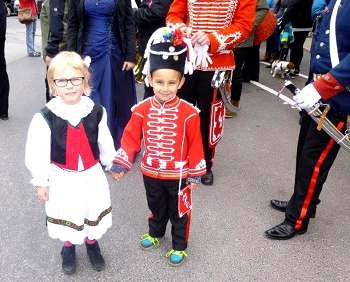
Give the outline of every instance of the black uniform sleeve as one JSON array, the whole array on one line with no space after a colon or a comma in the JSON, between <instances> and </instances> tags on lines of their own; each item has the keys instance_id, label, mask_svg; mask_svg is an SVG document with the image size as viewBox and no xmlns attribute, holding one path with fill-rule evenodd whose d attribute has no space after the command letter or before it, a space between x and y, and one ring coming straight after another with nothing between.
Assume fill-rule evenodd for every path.
<instances>
[{"instance_id":1,"label":"black uniform sleeve","mask_svg":"<svg viewBox=\"0 0 350 282\"><path fill-rule=\"evenodd\" d=\"M125 0L125 28L126 48L126 54L125 59L126 61L135 63L136 61L136 34L135 23L133 17L133 11L131 5L131 1L129 0Z\"/></svg>"},{"instance_id":2,"label":"black uniform sleeve","mask_svg":"<svg viewBox=\"0 0 350 282\"><path fill-rule=\"evenodd\" d=\"M172 0L155 0L150 3L151 4L147 3L150 1L145 1L141 3L140 7L136 10L134 15L135 17L135 21L138 26L142 26L143 24L156 23L164 22L168 11L170 6L172 2Z\"/></svg>"},{"instance_id":3,"label":"black uniform sleeve","mask_svg":"<svg viewBox=\"0 0 350 282\"><path fill-rule=\"evenodd\" d=\"M70 51L77 51L78 47L77 45L77 41L79 29L78 7L80 1L76 0L71 0L69 5L68 21L67 38L67 49Z\"/></svg>"},{"instance_id":4,"label":"black uniform sleeve","mask_svg":"<svg viewBox=\"0 0 350 282\"><path fill-rule=\"evenodd\" d=\"M58 54L59 50L59 45L61 41L62 43L64 30L63 21L65 5L65 1L61 0L49 0L49 29L48 42L46 50L47 56L51 57L51 58Z\"/></svg>"}]
</instances>

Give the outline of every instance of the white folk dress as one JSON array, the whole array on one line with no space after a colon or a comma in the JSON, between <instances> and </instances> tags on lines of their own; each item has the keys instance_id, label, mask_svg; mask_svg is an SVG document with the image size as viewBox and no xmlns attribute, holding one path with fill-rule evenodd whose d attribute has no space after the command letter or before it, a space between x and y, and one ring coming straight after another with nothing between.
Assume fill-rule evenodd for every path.
<instances>
[{"instance_id":1,"label":"white folk dress","mask_svg":"<svg viewBox=\"0 0 350 282\"><path fill-rule=\"evenodd\" d=\"M51 238L63 241L69 241L74 244L82 244L86 238L99 240L112 224L111 206L109 186L104 172L99 162L86 170L79 156L78 171L67 171L51 163L50 157L51 143L51 131L45 119L40 112L33 117L30 125L27 138L25 162L33 177L31 182L34 186L49 187L49 199L45 205L48 233ZM53 99L45 105L57 116L67 121L73 126L78 125L82 118L86 117L93 109L94 103L90 98L83 96L79 104L71 105L64 104L59 97ZM103 109L103 115L98 127L98 144L100 152L100 162L109 168L116 154L112 137L107 126L107 118L105 109Z\"/></svg>"}]
</instances>

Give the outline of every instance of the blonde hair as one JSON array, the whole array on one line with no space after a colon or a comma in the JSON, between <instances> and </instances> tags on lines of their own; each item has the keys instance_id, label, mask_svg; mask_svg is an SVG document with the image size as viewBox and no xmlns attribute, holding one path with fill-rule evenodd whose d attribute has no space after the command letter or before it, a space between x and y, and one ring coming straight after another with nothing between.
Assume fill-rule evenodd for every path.
<instances>
[{"instance_id":1,"label":"blonde hair","mask_svg":"<svg viewBox=\"0 0 350 282\"><path fill-rule=\"evenodd\" d=\"M55 96L55 92L54 75L55 71L59 68L63 68L64 69L70 67L76 70L81 71L84 77L83 85L84 89L84 94L89 95L91 91L90 82L90 73L87 66L83 60L80 55L75 52L63 51L58 54L54 57L50 63L47 73L47 78L51 96Z\"/></svg>"}]
</instances>

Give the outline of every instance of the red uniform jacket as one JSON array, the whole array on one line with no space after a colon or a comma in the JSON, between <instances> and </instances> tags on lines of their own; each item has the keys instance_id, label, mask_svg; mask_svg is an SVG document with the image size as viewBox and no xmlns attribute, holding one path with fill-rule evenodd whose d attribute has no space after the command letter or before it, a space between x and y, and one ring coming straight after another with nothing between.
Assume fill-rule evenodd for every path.
<instances>
[{"instance_id":1,"label":"red uniform jacket","mask_svg":"<svg viewBox=\"0 0 350 282\"><path fill-rule=\"evenodd\" d=\"M245 40L248 36L252 29L256 11L256 0L174 0L167 15L167 24L175 24L179 25L184 24L192 28L192 32L203 31L207 33L210 40L209 52L212 56L213 63L209 64L208 68L201 70L228 70L233 69L234 65L233 49L236 44Z\"/></svg>"},{"instance_id":2,"label":"red uniform jacket","mask_svg":"<svg viewBox=\"0 0 350 282\"><path fill-rule=\"evenodd\" d=\"M141 149L141 141L143 138L144 151L141 165L141 169L144 175L155 178L162 179L176 179L183 178L190 176L200 176L206 174L206 166L203 154L203 149L200 128L199 110L187 102L177 97L161 105L154 96L141 102L132 108L132 115L124 131L121 142L121 147L117 152L117 156L114 162L121 165L129 170L136 155Z\"/></svg>"}]
</instances>

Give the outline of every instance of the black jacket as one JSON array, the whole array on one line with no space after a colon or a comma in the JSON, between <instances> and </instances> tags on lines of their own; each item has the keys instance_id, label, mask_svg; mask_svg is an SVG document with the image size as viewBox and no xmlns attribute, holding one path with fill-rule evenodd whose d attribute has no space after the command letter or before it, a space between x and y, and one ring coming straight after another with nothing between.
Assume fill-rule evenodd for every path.
<instances>
[{"instance_id":1,"label":"black jacket","mask_svg":"<svg viewBox=\"0 0 350 282\"><path fill-rule=\"evenodd\" d=\"M65 5L69 5L69 1L65 0L49 0L49 28L48 41L47 45L46 50L47 55L52 58L59 53L60 49L60 44L66 41L65 35L66 31L67 21L67 15L68 7Z\"/></svg>"},{"instance_id":2,"label":"black jacket","mask_svg":"<svg viewBox=\"0 0 350 282\"><path fill-rule=\"evenodd\" d=\"M279 12L276 14L282 14L281 28L283 27L289 22L291 22L293 28L312 28L313 22L311 16L311 9L313 0L280 0L277 5L277 10L279 7Z\"/></svg>"},{"instance_id":3,"label":"black jacket","mask_svg":"<svg viewBox=\"0 0 350 282\"><path fill-rule=\"evenodd\" d=\"M134 62L136 61L136 46L135 24L133 18L133 13L130 0L115 0L115 2L118 7L115 12L116 14L113 20L112 28L113 32L121 38L121 49L125 56L125 61ZM68 27L67 44L68 50L75 51L82 55L85 22L84 9L84 0L71 0L70 3Z\"/></svg>"},{"instance_id":4,"label":"black jacket","mask_svg":"<svg viewBox=\"0 0 350 282\"><path fill-rule=\"evenodd\" d=\"M139 52L144 53L145 48L150 37L155 30L165 25L165 19L171 4L173 0L144 0L139 6L139 8L135 11L134 15L135 21L138 31L139 47Z\"/></svg>"},{"instance_id":5,"label":"black jacket","mask_svg":"<svg viewBox=\"0 0 350 282\"><path fill-rule=\"evenodd\" d=\"M0 3L0 40L5 40L6 31L7 11L5 4L2 0Z\"/></svg>"}]
</instances>

